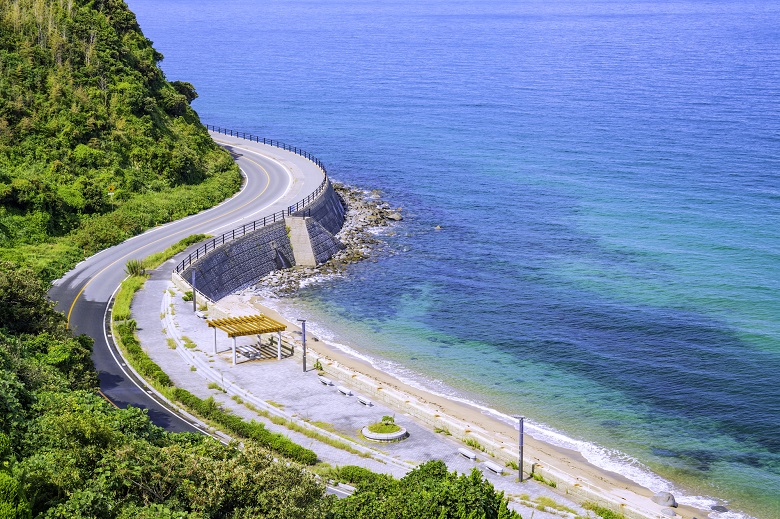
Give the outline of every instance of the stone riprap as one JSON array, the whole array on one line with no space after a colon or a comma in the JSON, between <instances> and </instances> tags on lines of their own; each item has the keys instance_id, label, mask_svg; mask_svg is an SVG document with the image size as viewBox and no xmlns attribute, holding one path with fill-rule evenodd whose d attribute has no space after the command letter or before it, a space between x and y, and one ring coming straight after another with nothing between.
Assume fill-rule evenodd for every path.
<instances>
[{"instance_id":1,"label":"stone riprap","mask_svg":"<svg viewBox=\"0 0 780 519\"><path fill-rule=\"evenodd\" d=\"M378 236L377 229L390 226L403 219L400 213L401 208L392 209L387 202L381 200L381 193L376 190L369 192L335 182L333 188L347 207L346 219L339 233L330 241L327 229L316 230L310 229L311 241L317 260L317 267L299 268L271 272L247 291L264 293L269 291L281 296L294 294L304 280L313 277L337 275L343 273L348 265L368 258L382 250L385 244ZM385 231L387 235L392 235L393 231ZM326 257L330 257L326 262L321 261Z\"/></svg>"},{"instance_id":2,"label":"stone riprap","mask_svg":"<svg viewBox=\"0 0 780 519\"><path fill-rule=\"evenodd\" d=\"M294 258L284 221L280 221L253 232L219 247L186 269L182 276L186 282L191 282L194 270L196 289L213 300L218 300L253 283L258 279L275 270L294 265Z\"/></svg>"}]
</instances>

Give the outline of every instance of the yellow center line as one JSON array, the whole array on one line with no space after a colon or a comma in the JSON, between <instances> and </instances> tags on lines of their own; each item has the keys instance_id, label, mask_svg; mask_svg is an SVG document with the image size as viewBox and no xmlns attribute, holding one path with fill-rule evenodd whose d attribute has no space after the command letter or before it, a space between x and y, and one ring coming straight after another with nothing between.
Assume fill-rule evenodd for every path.
<instances>
[{"instance_id":1,"label":"yellow center line","mask_svg":"<svg viewBox=\"0 0 780 519\"><path fill-rule=\"evenodd\" d=\"M67 325L69 328L71 315L77 302L87 287L105 271L117 263L147 247L169 238L177 234L183 233L204 225L215 220L220 219L244 208L254 202L264 194L270 186L271 181L269 172L259 163L245 156L243 158L257 165L266 175L267 179L267 183L265 187L260 193L250 200L242 205L228 212L205 221L196 224L187 228L164 236L154 241L139 247L129 252L108 265L101 270L95 275L91 277L78 293L70 306L67 316Z\"/></svg>"}]
</instances>

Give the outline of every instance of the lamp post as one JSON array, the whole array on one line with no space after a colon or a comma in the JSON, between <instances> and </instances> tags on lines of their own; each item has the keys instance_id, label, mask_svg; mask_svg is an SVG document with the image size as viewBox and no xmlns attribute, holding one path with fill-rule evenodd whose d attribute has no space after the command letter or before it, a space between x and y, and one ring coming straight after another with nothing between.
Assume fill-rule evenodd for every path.
<instances>
[{"instance_id":1,"label":"lamp post","mask_svg":"<svg viewBox=\"0 0 780 519\"><path fill-rule=\"evenodd\" d=\"M518 420L519 442L518 468L519 476L519 481L522 482L523 480L523 462L524 440L524 421L525 417L521 415L513 415L514 419Z\"/></svg>"},{"instance_id":2,"label":"lamp post","mask_svg":"<svg viewBox=\"0 0 780 519\"><path fill-rule=\"evenodd\" d=\"M303 370L304 374L307 370L306 361L306 319L296 319L301 323L302 335L302 348Z\"/></svg>"}]
</instances>

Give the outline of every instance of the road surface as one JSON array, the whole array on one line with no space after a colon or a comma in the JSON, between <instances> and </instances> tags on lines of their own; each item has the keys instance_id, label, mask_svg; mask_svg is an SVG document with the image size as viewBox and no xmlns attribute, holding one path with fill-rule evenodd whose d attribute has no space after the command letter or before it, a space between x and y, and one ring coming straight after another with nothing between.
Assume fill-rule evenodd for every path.
<instances>
[{"instance_id":1,"label":"road surface","mask_svg":"<svg viewBox=\"0 0 780 519\"><path fill-rule=\"evenodd\" d=\"M277 148L233 137L212 133L214 139L234 155L244 178L241 191L221 204L207 211L150 230L86 259L54 283L49 292L50 298L57 303L57 308L66 314L69 327L77 334L86 334L94 339L93 361L98 374L101 392L109 401L122 408L129 405L147 409L152 422L170 431L197 431L197 427L156 399L143 381L136 379L123 363L120 356L111 349L105 330L108 302L125 276L124 267L129 259L142 259L169 246L190 235L198 233L217 235L287 207L304 198L319 186L323 178L321 170L312 162L296 154Z\"/></svg>"}]
</instances>

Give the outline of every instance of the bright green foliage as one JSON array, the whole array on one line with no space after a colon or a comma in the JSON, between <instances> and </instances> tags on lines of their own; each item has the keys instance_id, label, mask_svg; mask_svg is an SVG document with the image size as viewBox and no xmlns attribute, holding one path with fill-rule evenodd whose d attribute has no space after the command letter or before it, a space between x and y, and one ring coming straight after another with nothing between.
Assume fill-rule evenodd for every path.
<instances>
[{"instance_id":1,"label":"bright green foliage","mask_svg":"<svg viewBox=\"0 0 780 519\"><path fill-rule=\"evenodd\" d=\"M387 477L379 477L373 480L360 476L363 481L359 483L357 492L351 497L337 502L333 511L333 519L379 519L389 517L400 519L432 518L449 519L519 519L519 514L509 510L502 493L496 492L493 486L475 469L468 475L459 475L454 472L450 473L442 461L431 461L420 466L398 481Z\"/></svg>"},{"instance_id":2,"label":"bright green foliage","mask_svg":"<svg viewBox=\"0 0 780 519\"><path fill-rule=\"evenodd\" d=\"M65 319L53 310L54 304L47 298L43 282L36 278L35 274L28 269L20 268L16 264L0 261L0 328L13 333L39 333L45 331L60 331L65 329Z\"/></svg>"},{"instance_id":3,"label":"bright green foliage","mask_svg":"<svg viewBox=\"0 0 780 519\"><path fill-rule=\"evenodd\" d=\"M131 259L126 262L125 273L131 276L140 276L144 274L145 270L143 264L140 260L135 259Z\"/></svg>"},{"instance_id":4,"label":"bright green foliage","mask_svg":"<svg viewBox=\"0 0 780 519\"><path fill-rule=\"evenodd\" d=\"M0 519L20 519L32 517L29 504L25 498L19 481L9 474L0 470Z\"/></svg>"},{"instance_id":5,"label":"bright green foliage","mask_svg":"<svg viewBox=\"0 0 780 519\"><path fill-rule=\"evenodd\" d=\"M147 279L146 275L134 275L122 281L120 288L115 297L113 310L112 312L114 321L124 321L130 319L131 313L130 307L134 294L143 287Z\"/></svg>"},{"instance_id":6,"label":"bright green foliage","mask_svg":"<svg viewBox=\"0 0 780 519\"><path fill-rule=\"evenodd\" d=\"M85 255L119 242L147 228L210 207L235 192L241 179L231 157L213 143L189 104L197 95L191 83L167 81L157 64L163 59L141 32L134 16L122 0L0 0L0 257L28 265L51 280ZM58 238L56 254L51 251L53 238Z\"/></svg>"},{"instance_id":7,"label":"bright green foliage","mask_svg":"<svg viewBox=\"0 0 780 519\"><path fill-rule=\"evenodd\" d=\"M162 387L172 387L172 383L168 375L155 363L152 360L141 347L140 343L135 333L135 320L130 320L116 324L117 336L132 366L144 377L152 380Z\"/></svg>"},{"instance_id":8,"label":"bright green foliage","mask_svg":"<svg viewBox=\"0 0 780 519\"><path fill-rule=\"evenodd\" d=\"M380 481L389 479L392 480L390 476L375 473L365 468L351 465L347 465L336 469L336 479L343 482L359 486L364 485L372 485Z\"/></svg>"}]
</instances>

